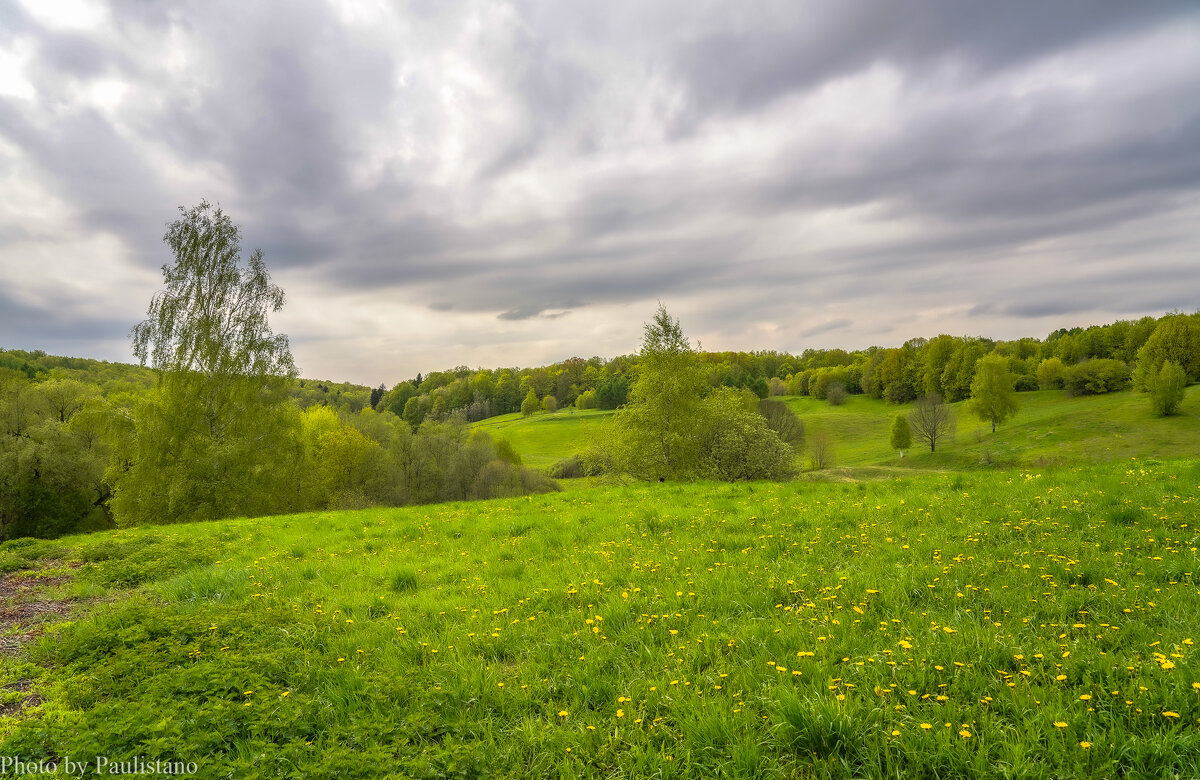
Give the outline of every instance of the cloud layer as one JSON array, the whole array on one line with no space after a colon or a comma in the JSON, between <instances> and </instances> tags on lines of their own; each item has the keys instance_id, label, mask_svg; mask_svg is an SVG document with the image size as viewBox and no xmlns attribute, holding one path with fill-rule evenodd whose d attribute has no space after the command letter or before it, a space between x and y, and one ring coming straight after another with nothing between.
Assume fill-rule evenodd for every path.
<instances>
[{"instance_id":1,"label":"cloud layer","mask_svg":"<svg viewBox=\"0 0 1200 780\"><path fill-rule=\"evenodd\" d=\"M331 2L35 3L0 5L0 318L0 344L129 360L125 333L142 315L167 256L160 237L177 206L220 201L290 295L278 328L289 333L304 374L376 383L453 365L538 364L567 356L632 352L656 300L663 300L707 348L856 347L942 332L1013 336L1197 305L1200 233L1200 9L1192 2L926 2L684 3L416 2L407 4Z\"/></svg>"}]
</instances>

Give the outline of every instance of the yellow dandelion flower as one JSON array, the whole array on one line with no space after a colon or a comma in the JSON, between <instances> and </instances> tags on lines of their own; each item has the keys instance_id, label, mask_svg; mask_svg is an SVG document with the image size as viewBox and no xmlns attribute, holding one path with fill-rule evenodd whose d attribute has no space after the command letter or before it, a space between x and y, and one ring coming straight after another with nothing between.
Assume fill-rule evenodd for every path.
<instances>
[{"instance_id":1,"label":"yellow dandelion flower","mask_svg":"<svg viewBox=\"0 0 1200 780\"><path fill-rule=\"evenodd\" d=\"M933 727L930 723L924 722L920 724L920 728L924 730L929 730Z\"/></svg>"},{"instance_id":2,"label":"yellow dandelion flower","mask_svg":"<svg viewBox=\"0 0 1200 780\"><path fill-rule=\"evenodd\" d=\"M1090 694L1081 694L1078 698L1082 701L1088 701L1092 698Z\"/></svg>"},{"instance_id":3,"label":"yellow dandelion flower","mask_svg":"<svg viewBox=\"0 0 1200 780\"><path fill-rule=\"evenodd\" d=\"M1174 718L1178 718L1180 717L1179 713L1172 711L1166 711L1162 713L1165 717Z\"/></svg>"},{"instance_id":4,"label":"yellow dandelion flower","mask_svg":"<svg viewBox=\"0 0 1200 780\"><path fill-rule=\"evenodd\" d=\"M1091 743L1087 741L1081 741L1079 744L1082 749L1088 749L1091 747Z\"/></svg>"},{"instance_id":5,"label":"yellow dandelion flower","mask_svg":"<svg viewBox=\"0 0 1200 780\"><path fill-rule=\"evenodd\" d=\"M1068 727L1069 723L1061 721L1057 721L1053 723L1055 727L1060 729Z\"/></svg>"},{"instance_id":6,"label":"yellow dandelion flower","mask_svg":"<svg viewBox=\"0 0 1200 780\"><path fill-rule=\"evenodd\" d=\"M966 729L962 729L958 732L961 737L965 738L969 738L973 735Z\"/></svg>"},{"instance_id":7,"label":"yellow dandelion flower","mask_svg":"<svg viewBox=\"0 0 1200 780\"><path fill-rule=\"evenodd\" d=\"M568 717L569 714L567 710L560 710L558 714L559 717Z\"/></svg>"},{"instance_id":8,"label":"yellow dandelion flower","mask_svg":"<svg viewBox=\"0 0 1200 780\"><path fill-rule=\"evenodd\" d=\"M624 710L619 708L616 712L616 717L619 718L623 718L625 714Z\"/></svg>"}]
</instances>

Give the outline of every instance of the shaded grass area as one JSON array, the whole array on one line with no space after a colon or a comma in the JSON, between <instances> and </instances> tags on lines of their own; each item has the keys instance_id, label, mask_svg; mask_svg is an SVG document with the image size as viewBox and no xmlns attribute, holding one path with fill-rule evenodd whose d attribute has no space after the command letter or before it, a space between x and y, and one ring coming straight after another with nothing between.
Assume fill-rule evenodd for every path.
<instances>
[{"instance_id":1,"label":"shaded grass area","mask_svg":"<svg viewBox=\"0 0 1200 780\"><path fill-rule=\"evenodd\" d=\"M1135 461L1100 466L942 474L850 483L644 485L466 504L304 515L129 530L0 548L0 564L20 569L51 558L79 565L65 595L127 594L78 621L51 625L26 660L3 660L4 681L27 680L42 702L0 722L3 755L197 761L205 777L651 777L1096 777L1195 777L1200 771L1200 665L1197 661L1199 461Z\"/></svg>"}]
</instances>

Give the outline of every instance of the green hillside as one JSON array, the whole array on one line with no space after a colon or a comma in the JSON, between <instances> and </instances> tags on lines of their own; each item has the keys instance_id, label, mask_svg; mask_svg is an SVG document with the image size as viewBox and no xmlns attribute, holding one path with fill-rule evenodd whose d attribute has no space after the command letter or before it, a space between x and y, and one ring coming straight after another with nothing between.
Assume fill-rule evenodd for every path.
<instances>
[{"instance_id":1,"label":"green hillside","mask_svg":"<svg viewBox=\"0 0 1200 780\"><path fill-rule=\"evenodd\" d=\"M1191 456L1200 453L1200 385L1189 387L1178 416L1154 417L1145 394L1129 391L1093 396L1070 397L1058 390L1020 393L1021 410L993 434L989 426L968 412L964 403L952 404L957 422L957 434L933 455L916 444L902 459L888 446L889 432L894 416L911 412L912 404L897 405L855 394L838 407L808 396L782 398L803 420L808 435L824 431L832 437L837 467L876 467L928 469L960 469L989 464L1036 466L1113 461L1137 457ZM562 410L553 414L541 413L525 419L516 414L493 418L475 424L492 434L507 437L529 465L544 467L583 448L589 432L597 430L609 412Z\"/></svg>"},{"instance_id":2,"label":"green hillside","mask_svg":"<svg viewBox=\"0 0 1200 780\"><path fill-rule=\"evenodd\" d=\"M876 483L650 484L465 504L310 514L123 530L51 541L15 540L0 547L5 655L0 656L0 754L30 761L61 759L196 762L197 776L252 778L434 777L1014 777L1194 777L1200 774L1200 688L1196 519L1200 493L1200 461L1137 461L1090 467L927 475Z\"/></svg>"},{"instance_id":3,"label":"green hillside","mask_svg":"<svg viewBox=\"0 0 1200 780\"><path fill-rule=\"evenodd\" d=\"M584 448L591 432L598 430L602 420L610 416L612 412L593 410L576 410L572 408L552 413L539 413L526 418L517 413L488 418L472 426L486 431L491 435L508 439L527 465L543 468Z\"/></svg>"}]
</instances>

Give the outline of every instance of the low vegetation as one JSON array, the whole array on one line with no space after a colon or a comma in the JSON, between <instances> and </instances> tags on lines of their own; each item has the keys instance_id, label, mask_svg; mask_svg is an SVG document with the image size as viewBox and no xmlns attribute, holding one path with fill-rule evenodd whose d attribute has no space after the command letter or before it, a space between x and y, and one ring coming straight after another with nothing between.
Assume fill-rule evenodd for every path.
<instances>
[{"instance_id":1,"label":"low vegetation","mask_svg":"<svg viewBox=\"0 0 1200 780\"><path fill-rule=\"evenodd\" d=\"M202 775L249 778L379 776L782 777L1099 776L1193 777L1200 772L1200 687L1195 616L1200 610L1195 520L1200 493L1200 461L1133 461L1094 467L927 475L873 483L642 484L480 503L325 513L123 530L50 542L14 541L0 547L1 568L45 575L59 601L99 600L74 622L51 623L28 646L30 660L3 659L9 702L0 753L35 758L98 756L196 761Z\"/></svg>"}]
</instances>

